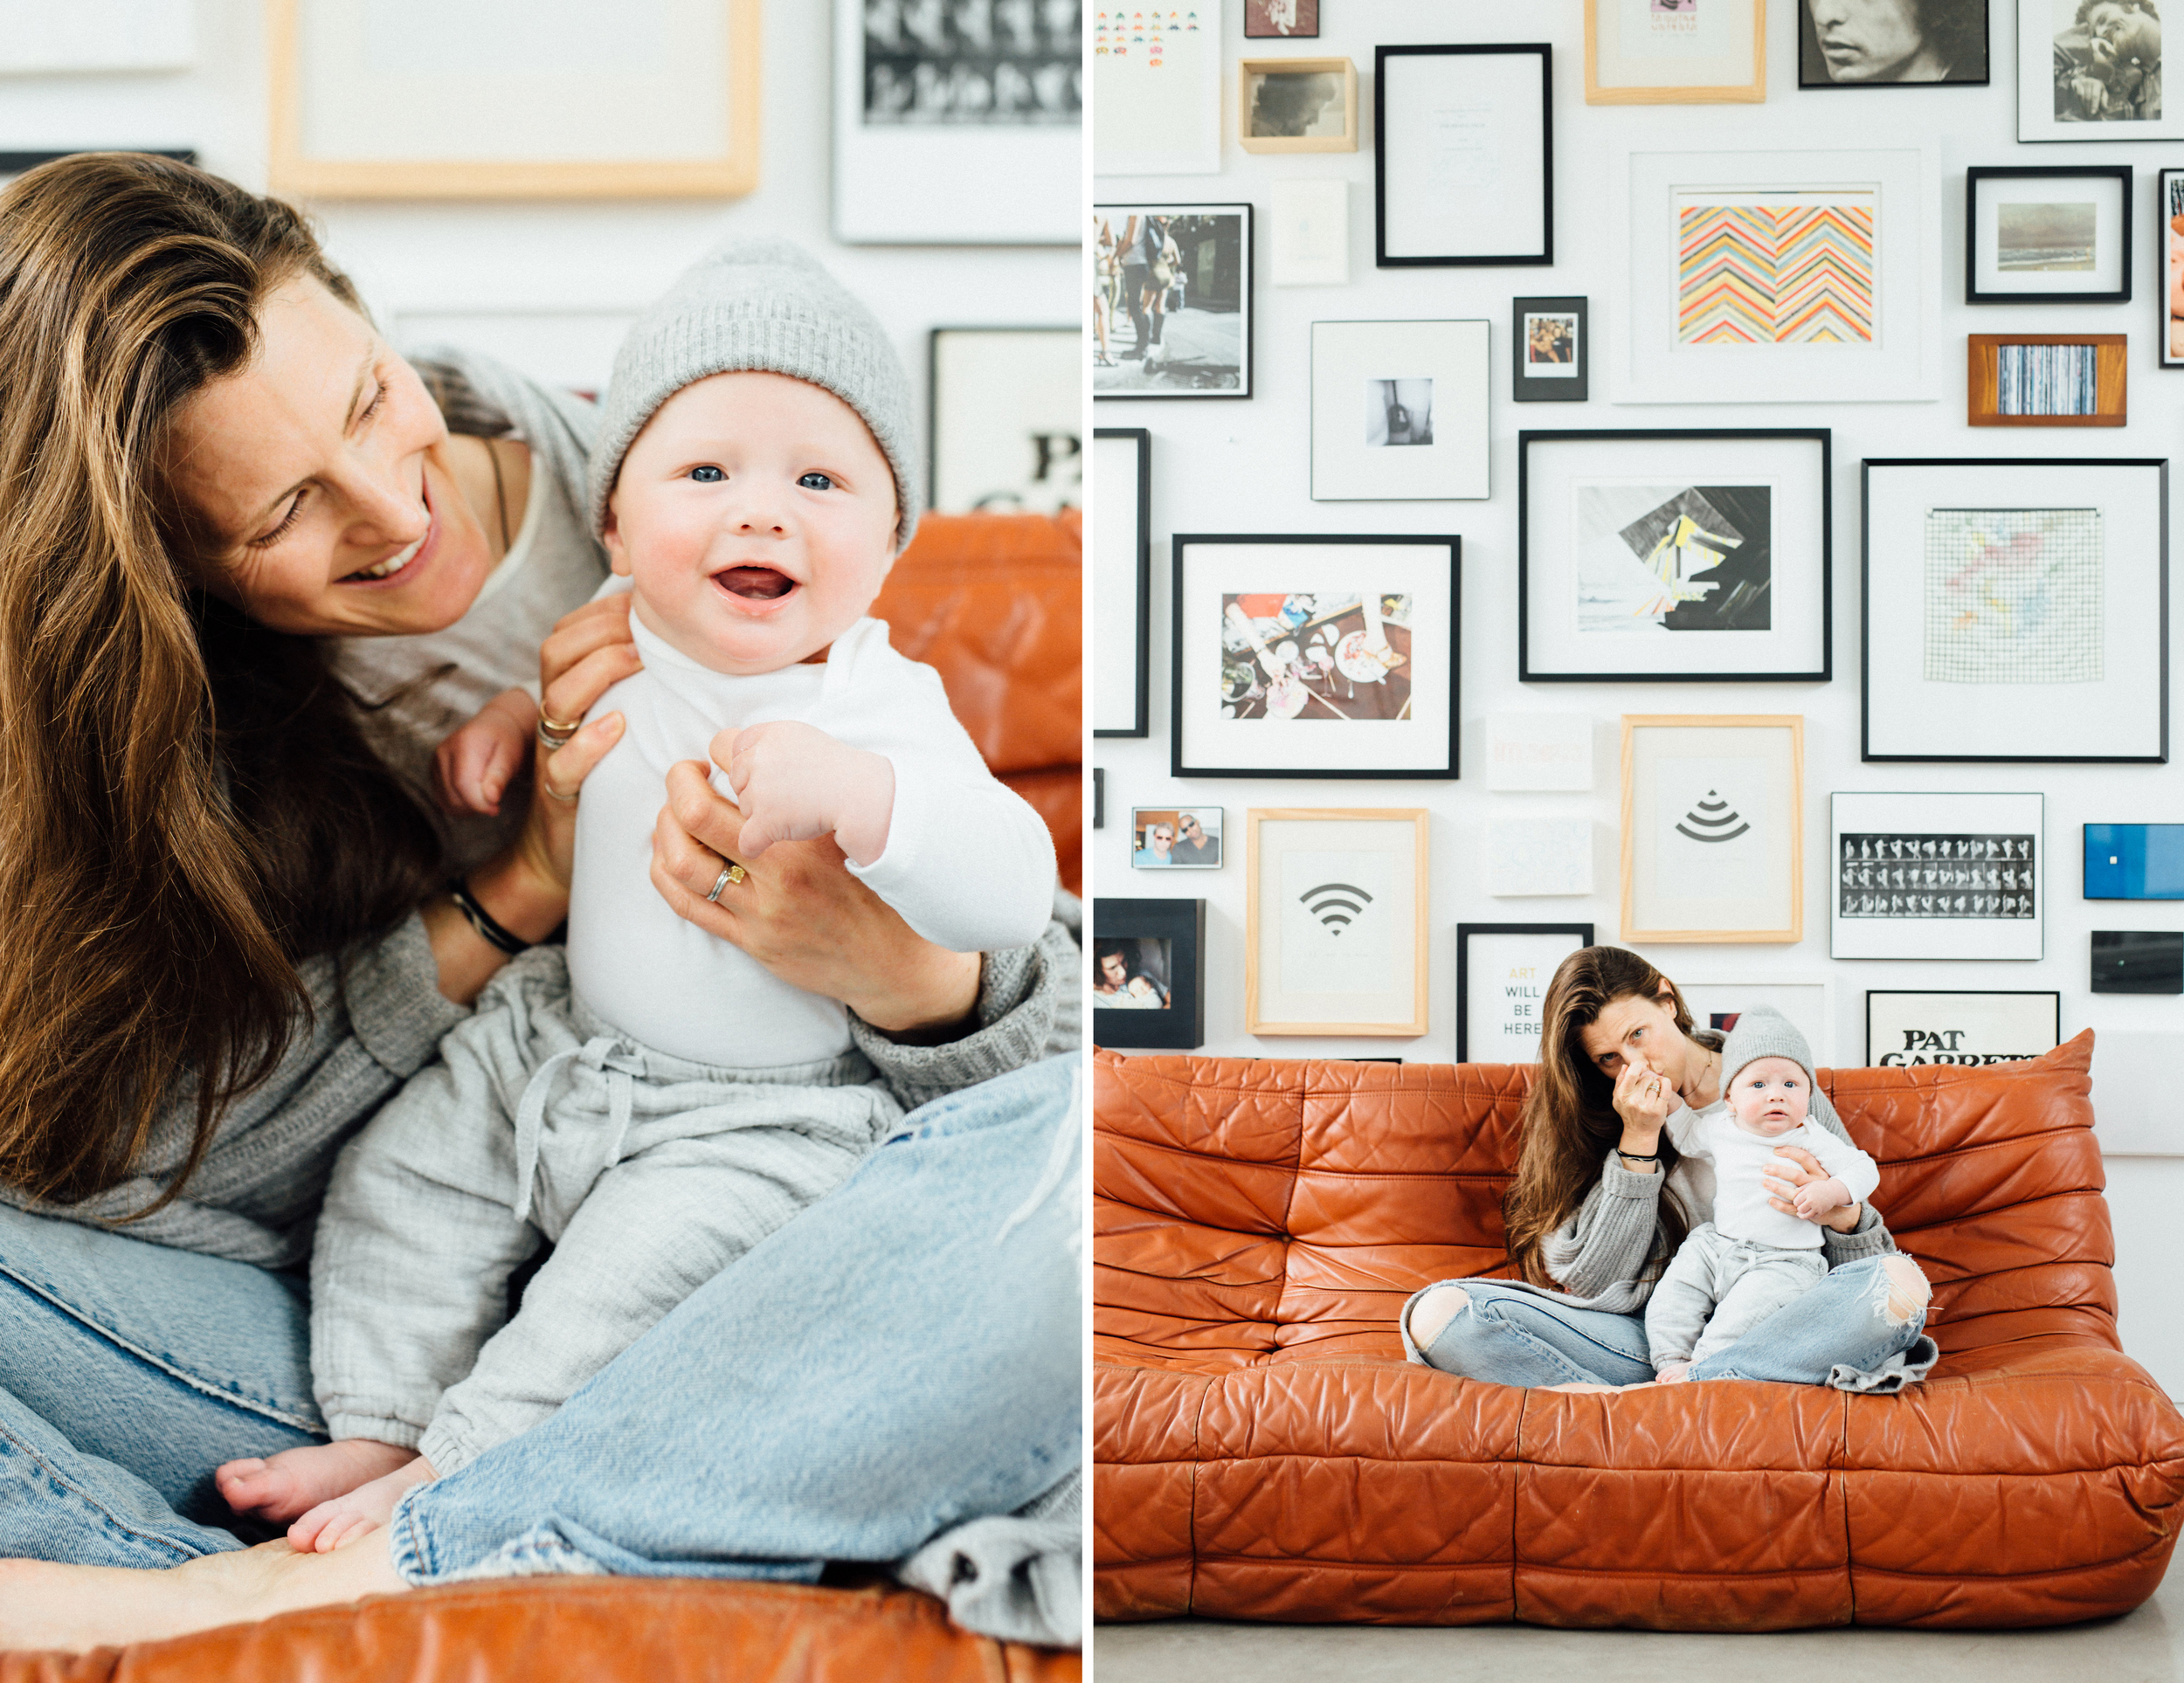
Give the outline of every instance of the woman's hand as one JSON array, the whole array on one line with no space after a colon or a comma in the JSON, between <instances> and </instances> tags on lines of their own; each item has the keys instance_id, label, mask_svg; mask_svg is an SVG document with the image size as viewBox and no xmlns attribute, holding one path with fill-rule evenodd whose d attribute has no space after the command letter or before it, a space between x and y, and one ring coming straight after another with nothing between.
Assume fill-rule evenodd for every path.
<instances>
[{"instance_id":1,"label":"woman's hand","mask_svg":"<svg viewBox=\"0 0 2184 1683\"><path fill-rule=\"evenodd\" d=\"M1628 1059L1617 1076L1611 1102L1624 1128L1618 1148L1642 1155L1657 1153L1659 1136L1668 1114L1680 1100L1666 1078L1641 1061Z\"/></svg>"},{"instance_id":2,"label":"woman's hand","mask_svg":"<svg viewBox=\"0 0 2184 1683\"><path fill-rule=\"evenodd\" d=\"M1849 1232L1860 1218L1861 1205L1856 1202L1835 1202L1828 1208L1804 1213L1794 1200L1799 1189L1810 1185L1816 1188L1833 1178L1816 1156L1800 1146L1780 1146L1761 1180L1769 1195L1769 1205L1776 1211L1823 1225L1839 1232ZM1841 1189L1840 1180L1833 1183Z\"/></svg>"}]
</instances>

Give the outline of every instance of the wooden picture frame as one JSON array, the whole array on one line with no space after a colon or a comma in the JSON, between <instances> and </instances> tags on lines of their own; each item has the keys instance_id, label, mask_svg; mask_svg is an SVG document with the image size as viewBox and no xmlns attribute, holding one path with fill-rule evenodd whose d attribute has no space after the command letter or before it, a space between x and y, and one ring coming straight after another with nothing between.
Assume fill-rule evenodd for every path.
<instances>
[{"instance_id":1,"label":"wooden picture frame","mask_svg":"<svg viewBox=\"0 0 2184 1683\"><path fill-rule=\"evenodd\" d=\"M1766 0L1749 0L1748 21L1741 4L1717 7L1725 18L1721 49L1711 56L1695 59L1687 52L1647 53L1644 41L1624 41L1621 21L1633 9L1614 0L1585 0L1585 101L1588 104L1638 104L1763 103L1766 98ZM1712 70L1714 79L1688 79L1700 65ZM1707 25L1704 14L1694 12L1690 21L1702 29ZM1605 22L1599 14L1604 5L1612 14ZM1648 24L1657 21L1648 13Z\"/></svg>"},{"instance_id":2,"label":"wooden picture frame","mask_svg":"<svg viewBox=\"0 0 2184 1683\"><path fill-rule=\"evenodd\" d=\"M1091 545L1093 614L1090 654L1093 669L1093 736L1144 738L1149 729L1151 502L1150 431L1142 428L1098 428L1094 434Z\"/></svg>"},{"instance_id":3,"label":"wooden picture frame","mask_svg":"<svg viewBox=\"0 0 2184 1683\"><path fill-rule=\"evenodd\" d=\"M1254 154L1355 153L1358 143L1357 70L1348 57L1282 58L1257 57L1238 59L1237 141L1243 151ZM1342 116L1339 133L1259 134L1254 132L1264 82L1268 78L1325 75L1338 78ZM1327 114L1324 110L1311 128L1325 129Z\"/></svg>"},{"instance_id":4,"label":"wooden picture frame","mask_svg":"<svg viewBox=\"0 0 2184 1683\"><path fill-rule=\"evenodd\" d=\"M1621 939L1631 943L1795 943L1802 939L1802 715L1623 715L1621 879ZM1662 751L1671 746L1682 751L1672 760Z\"/></svg>"},{"instance_id":5,"label":"wooden picture frame","mask_svg":"<svg viewBox=\"0 0 2184 1683\"><path fill-rule=\"evenodd\" d=\"M1980 1066L2035 1058L2062 1044L2059 990L1869 990L1865 995L1864 1057L1867 1066Z\"/></svg>"},{"instance_id":6,"label":"wooden picture frame","mask_svg":"<svg viewBox=\"0 0 2184 1683\"><path fill-rule=\"evenodd\" d=\"M1497 43L1465 45L1379 45L1375 49L1375 260L1379 267L1552 265L1553 256L1553 149L1551 45ZM1482 114L1498 131L1489 151L1457 158L1438 139L1437 112L1459 104ZM1528 210L1496 223L1486 212L1476 179L1482 168L1496 176L1495 203L1538 202L1536 217ZM1537 80L1524 60L1537 59ZM1533 124L1537 124L1537 150L1530 148Z\"/></svg>"},{"instance_id":7,"label":"wooden picture frame","mask_svg":"<svg viewBox=\"0 0 2184 1683\"><path fill-rule=\"evenodd\" d=\"M1429 813L1424 809L1250 809L1247 814L1246 1028L1256 1036L1423 1036L1429 1029ZM1302 987L1297 971L1320 983L1352 983L1358 985Z\"/></svg>"},{"instance_id":8,"label":"wooden picture frame","mask_svg":"<svg viewBox=\"0 0 2184 1683\"><path fill-rule=\"evenodd\" d=\"M1459 923L1457 927L1456 1062L1537 1062L1538 1008L1554 969L1567 955L1594 944L1594 926L1589 922L1542 923ZM1484 995L1493 984L1503 987L1502 1011L1481 1009L1474 1024L1474 1004L1485 1005L1472 994L1473 942L1480 943L1480 994ZM1518 1051L1528 1023L1533 1057L1475 1057L1475 1052ZM1524 997L1516 998L1507 990L1517 990Z\"/></svg>"},{"instance_id":9,"label":"wooden picture frame","mask_svg":"<svg viewBox=\"0 0 2184 1683\"><path fill-rule=\"evenodd\" d=\"M1203 899L1147 898L1095 898L1092 907L1094 983L1090 995L1095 1045L1157 1050L1193 1050L1205 1042L1205 932L1206 904ZM1148 997L1131 985L1142 976L1152 985L1154 997L1165 997L1165 1005L1131 1008L1102 1004L1102 997ZM1121 948L1121 990L1102 994L1115 947Z\"/></svg>"},{"instance_id":10,"label":"wooden picture frame","mask_svg":"<svg viewBox=\"0 0 2184 1683\"><path fill-rule=\"evenodd\" d=\"M1967 337L1967 425L1978 426L2124 427L2127 423L2127 335L1972 335ZM2049 384L2045 364L2035 358L2022 359L2035 376L2029 397L2017 395L2027 390L2010 360L2012 348L2070 346L2091 350L2091 393L2088 400L2043 395L2042 388ZM2015 404L2091 401L2091 410L2072 412L2044 408L2020 411ZM2084 375L2066 363L2065 370L2083 380Z\"/></svg>"},{"instance_id":11,"label":"wooden picture frame","mask_svg":"<svg viewBox=\"0 0 2184 1683\"><path fill-rule=\"evenodd\" d=\"M2132 299L2133 170L2131 165L1973 167L1966 171L1965 286L1966 304L2125 304ZM2063 280L2081 272L2091 277L2082 283L2011 286L2002 256L2013 237L2018 241L2019 273L2052 276ZM2057 203L2051 184L2075 180L2094 183L2092 202ZM2038 213L2016 231L2004 227L2001 214L2015 209ZM2083 228L2064 224L2056 212L2083 211ZM2076 266L2082 249L2086 267Z\"/></svg>"},{"instance_id":12,"label":"wooden picture frame","mask_svg":"<svg viewBox=\"0 0 2184 1683\"><path fill-rule=\"evenodd\" d=\"M1837 790L1830 795L1828 881L1831 959L2032 962L2043 958L2045 917L2056 873L2044 834L2045 796L2038 792Z\"/></svg>"}]
</instances>

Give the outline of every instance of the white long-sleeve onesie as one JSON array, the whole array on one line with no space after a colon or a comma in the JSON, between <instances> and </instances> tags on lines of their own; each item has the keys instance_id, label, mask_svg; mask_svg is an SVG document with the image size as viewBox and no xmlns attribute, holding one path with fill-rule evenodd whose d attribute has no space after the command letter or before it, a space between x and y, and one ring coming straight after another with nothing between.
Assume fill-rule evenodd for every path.
<instances>
[{"instance_id":1,"label":"white long-sleeve onesie","mask_svg":"<svg viewBox=\"0 0 2184 1683\"><path fill-rule=\"evenodd\" d=\"M1715 1182L1712 1223L1724 1236L1783 1249L1821 1249L1823 1239L1818 1224L1771 1208L1762 1178L1766 1165L1787 1147L1801 1147L1817 1158L1828 1174L1843 1181L1854 1203L1867 1199L1878 1185L1878 1168L1871 1155L1807 1121L1779 1135L1765 1136L1748 1132L1738 1124L1726 1100L1721 1100L1697 1116L1702 1148L1713 1159Z\"/></svg>"}]
</instances>

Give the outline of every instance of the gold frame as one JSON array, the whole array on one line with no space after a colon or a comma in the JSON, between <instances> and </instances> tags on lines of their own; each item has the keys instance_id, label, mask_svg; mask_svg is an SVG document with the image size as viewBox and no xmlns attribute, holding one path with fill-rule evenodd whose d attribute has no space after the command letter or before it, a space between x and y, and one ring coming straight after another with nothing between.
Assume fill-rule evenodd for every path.
<instances>
[{"instance_id":1,"label":"gold frame","mask_svg":"<svg viewBox=\"0 0 2184 1683\"><path fill-rule=\"evenodd\" d=\"M1281 154L1356 152L1358 148L1358 81L1355 65L1348 57L1268 58L1241 58L1238 64L1238 144L1246 152ZM1338 72L1343 75L1344 95L1344 134L1340 136L1267 137L1249 135L1250 84L1253 75Z\"/></svg>"},{"instance_id":2,"label":"gold frame","mask_svg":"<svg viewBox=\"0 0 2184 1683\"><path fill-rule=\"evenodd\" d=\"M1597 77L1598 8L1603 0L1585 0L1584 24L1585 101L1588 104L1663 104L1764 103L1766 97L1766 0L1751 0L1753 9L1753 79L1748 84L1724 84L1676 87L1602 87Z\"/></svg>"},{"instance_id":3,"label":"gold frame","mask_svg":"<svg viewBox=\"0 0 2184 1683\"><path fill-rule=\"evenodd\" d=\"M1250 808L1246 812L1246 906L1245 1003L1247 1031L1255 1036L1330 1036L1419 1038L1429 1032L1430 920L1429 914L1429 810L1367 808ZM1260 834L1262 823L1266 821L1410 821L1414 828L1415 866L1413 985L1415 1016L1406 1024L1339 1023L1262 1024L1259 1013L1259 953Z\"/></svg>"},{"instance_id":4,"label":"gold frame","mask_svg":"<svg viewBox=\"0 0 2184 1683\"><path fill-rule=\"evenodd\" d=\"M270 106L269 189L275 193L328 199L393 199L736 197L758 185L761 132L760 0L719 0L726 10L729 112L722 156L646 162L411 161L307 159L301 150L300 35L297 11L305 0L266 0Z\"/></svg>"},{"instance_id":5,"label":"gold frame","mask_svg":"<svg viewBox=\"0 0 2184 1683\"><path fill-rule=\"evenodd\" d=\"M1622 715L1620 871L1620 927L1623 941L1633 943L1750 943L1794 944L1801 941L1803 912L1803 715ZM1634 824L1634 735L1638 729L1666 728L1741 728L1788 729L1793 762L1790 781L1790 924L1782 930L1642 930L1633 928Z\"/></svg>"}]
</instances>

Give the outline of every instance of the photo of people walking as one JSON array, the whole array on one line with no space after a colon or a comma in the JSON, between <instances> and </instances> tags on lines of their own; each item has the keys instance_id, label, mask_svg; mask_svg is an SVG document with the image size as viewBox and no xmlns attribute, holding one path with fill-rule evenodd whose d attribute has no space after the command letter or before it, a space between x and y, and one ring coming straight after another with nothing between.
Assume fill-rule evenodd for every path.
<instances>
[{"instance_id":1,"label":"photo of people walking","mask_svg":"<svg viewBox=\"0 0 2184 1683\"><path fill-rule=\"evenodd\" d=\"M1095 209L1094 388L1095 396L1185 396L1237 397L1249 396L1249 206L1115 206Z\"/></svg>"}]
</instances>

